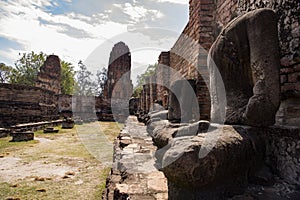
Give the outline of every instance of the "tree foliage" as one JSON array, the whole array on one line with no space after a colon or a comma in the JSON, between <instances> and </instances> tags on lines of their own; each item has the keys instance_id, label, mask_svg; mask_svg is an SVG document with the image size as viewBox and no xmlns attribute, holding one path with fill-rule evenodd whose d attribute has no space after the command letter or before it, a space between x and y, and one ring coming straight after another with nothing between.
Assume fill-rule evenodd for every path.
<instances>
[{"instance_id":1,"label":"tree foliage","mask_svg":"<svg viewBox=\"0 0 300 200\"><path fill-rule=\"evenodd\" d=\"M0 83L7 83L9 82L12 69L12 67L8 66L3 63L0 63Z\"/></svg>"},{"instance_id":2,"label":"tree foliage","mask_svg":"<svg viewBox=\"0 0 300 200\"><path fill-rule=\"evenodd\" d=\"M96 85L94 81L92 79L92 73L89 71L88 70L85 64L81 61L79 61L78 65L79 69L77 72L76 80L77 80L75 91L75 94L79 95L90 96L95 95L95 91Z\"/></svg>"},{"instance_id":3,"label":"tree foliage","mask_svg":"<svg viewBox=\"0 0 300 200\"><path fill-rule=\"evenodd\" d=\"M10 83L26 85L33 86L35 85L37 78L37 76L41 66L42 66L46 59L47 55L42 52L41 51L38 55L32 51L31 53L23 53L21 57L15 63L15 68L12 69L10 77Z\"/></svg>"},{"instance_id":4,"label":"tree foliage","mask_svg":"<svg viewBox=\"0 0 300 200\"><path fill-rule=\"evenodd\" d=\"M95 86L96 84L95 93L96 91L95 95L97 96L101 96L103 94L104 88L107 78L107 70L106 68L102 68L102 69L97 71L96 76L96 82Z\"/></svg>"},{"instance_id":5,"label":"tree foliage","mask_svg":"<svg viewBox=\"0 0 300 200\"><path fill-rule=\"evenodd\" d=\"M154 65L148 65L147 69L146 70L143 74L137 76L137 86L135 86L132 97L139 97L140 94L143 88L143 86L146 82L145 83L146 78L150 77L155 74L156 69L158 65L156 62Z\"/></svg>"},{"instance_id":6,"label":"tree foliage","mask_svg":"<svg viewBox=\"0 0 300 200\"><path fill-rule=\"evenodd\" d=\"M74 92L76 80L75 82L75 73L74 68L71 63L66 62L62 60L61 61L61 90L62 94L65 94L72 95Z\"/></svg>"},{"instance_id":7,"label":"tree foliage","mask_svg":"<svg viewBox=\"0 0 300 200\"><path fill-rule=\"evenodd\" d=\"M61 60L61 90L62 94L66 94L73 95L71 94L84 95L95 95L100 96L103 92L105 83L107 79L107 69L103 68L97 71L96 77L95 81L93 75L80 60L78 64L79 70L75 72L74 67L71 63ZM47 55L42 52L38 54L33 52L20 54L21 57L15 62L15 67L11 67L7 66L3 63L0 63L0 83L5 83L20 84L24 85L35 86L40 68L44 63L47 57Z\"/></svg>"}]
</instances>

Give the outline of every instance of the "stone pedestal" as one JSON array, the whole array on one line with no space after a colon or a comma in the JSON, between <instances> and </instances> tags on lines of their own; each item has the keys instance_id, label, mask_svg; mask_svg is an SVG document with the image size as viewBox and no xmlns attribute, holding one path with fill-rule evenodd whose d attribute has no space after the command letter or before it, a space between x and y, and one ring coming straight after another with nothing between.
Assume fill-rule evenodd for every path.
<instances>
[{"instance_id":1,"label":"stone pedestal","mask_svg":"<svg viewBox=\"0 0 300 200\"><path fill-rule=\"evenodd\" d=\"M12 138L11 142L18 142L27 141L34 140L34 134L33 132L25 131L22 131L18 132L14 132L10 134L13 138Z\"/></svg>"},{"instance_id":2,"label":"stone pedestal","mask_svg":"<svg viewBox=\"0 0 300 200\"><path fill-rule=\"evenodd\" d=\"M73 128L75 124L74 120L70 119L67 119L63 121L62 124L62 128L65 129L72 129Z\"/></svg>"}]
</instances>

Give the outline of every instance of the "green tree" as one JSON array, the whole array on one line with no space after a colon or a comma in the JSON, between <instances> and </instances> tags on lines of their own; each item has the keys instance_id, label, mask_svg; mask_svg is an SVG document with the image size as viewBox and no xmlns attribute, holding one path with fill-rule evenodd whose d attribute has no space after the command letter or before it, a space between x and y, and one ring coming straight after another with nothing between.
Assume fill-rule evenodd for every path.
<instances>
[{"instance_id":1,"label":"green tree","mask_svg":"<svg viewBox=\"0 0 300 200\"><path fill-rule=\"evenodd\" d=\"M12 70L12 67L8 66L3 63L0 63L0 83L7 83L9 82L9 78Z\"/></svg>"},{"instance_id":2,"label":"green tree","mask_svg":"<svg viewBox=\"0 0 300 200\"><path fill-rule=\"evenodd\" d=\"M37 76L41 66L42 66L46 59L47 55L42 52L41 51L38 55L32 51L31 53L23 53L20 59L18 59L15 63L15 68L12 69L10 77L10 83L26 85L33 86L35 85L37 78Z\"/></svg>"},{"instance_id":3,"label":"green tree","mask_svg":"<svg viewBox=\"0 0 300 200\"><path fill-rule=\"evenodd\" d=\"M66 62L62 60L61 61L61 90L62 94L65 94L72 95L74 92L76 80L75 82L75 73L74 68L71 63Z\"/></svg>"},{"instance_id":4,"label":"green tree","mask_svg":"<svg viewBox=\"0 0 300 200\"><path fill-rule=\"evenodd\" d=\"M102 69L97 71L96 76L96 82L95 86L96 85L95 91L96 96L101 96L103 94L104 88L107 78L107 69L103 67Z\"/></svg>"},{"instance_id":5,"label":"green tree","mask_svg":"<svg viewBox=\"0 0 300 200\"><path fill-rule=\"evenodd\" d=\"M88 96L92 96L95 95L95 91L96 85L94 81L92 81L92 74L91 72L87 70L87 68L83 63L82 61L79 61L78 66L79 66L79 70L75 73L77 74L76 79L77 83L76 84L75 90L75 94L80 95Z\"/></svg>"},{"instance_id":6,"label":"green tree","mask_svg":"<svg viewBox=\"0 0 300 200\"><path fill-rule=\"evenodd\" d=\"M143 88L143 86L145 83L146 78L150 77L155 74L156 69L158 65L156 62L154 65L148 65L147 69L146 70L143 74L137 76L137 84L134 89L133 94L132 96L135 97L139 97L140 94Z\"/></svg>"}]
</instances>

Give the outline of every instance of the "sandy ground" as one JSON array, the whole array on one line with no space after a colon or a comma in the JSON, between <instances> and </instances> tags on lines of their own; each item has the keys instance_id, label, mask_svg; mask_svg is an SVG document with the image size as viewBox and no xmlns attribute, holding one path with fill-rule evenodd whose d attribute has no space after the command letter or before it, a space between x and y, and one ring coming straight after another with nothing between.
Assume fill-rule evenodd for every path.
<instances>
[{"instance_id":1,"label":"sandy ground","mask_svg":"<svg viewBox=\"0 0 300 200\"><path fill-rule=\"evenodd\" d=\"M99 199L101 196L101 188L105 182L106 175L102 173L107 173L109 169L105 159L103 164L100 159L91 153L95 149L94 154L101 152L105 152L106 157L112 154L112 149L108 149L109 145L101 145L101 142L108 144L107 138L95 137L95 131L89 131L91 128L95 130L95 123L83 125L78 129L64 131L63 129L57 134L53 135L39 134L35 136L35 142L24 142L0 149L0 199L58 199ZM81 138L91 138L95 138L92 140L84 140ZM80 135L77 131L82 129L87 132L80 131ZM91 151L91 146L95 146Z\"/></svg>"},{"instance_id":2,"label":"sandy ground","mask_svg":"<svg viewBox=\"0 0 300 200\"><path fill-rule=\"evenodd\" d=\"M7 182L11 183L21 179L31 179L34 177L39 177L56 178L64 176L66 172L73 171L78 171L79 167L72 167L63 163L51 163L47 162L47 157L45 157L41 160L30 162L25 161L21 156L15 155L16 156L10 155L11 156L1 158L0 169L0 178L1 182ZM24 150L23 155L30 155L34 150L42 149L47 146L56 141L43 138L34 138L40 142L33 148ZM76 162L80 165L81 162Z\"/></svg>"}]
</instances>

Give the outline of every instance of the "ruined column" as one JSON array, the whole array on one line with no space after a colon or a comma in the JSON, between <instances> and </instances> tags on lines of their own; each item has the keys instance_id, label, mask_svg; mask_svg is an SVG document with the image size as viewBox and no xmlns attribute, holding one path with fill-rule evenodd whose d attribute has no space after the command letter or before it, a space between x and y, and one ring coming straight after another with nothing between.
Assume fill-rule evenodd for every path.
<instances>
[{"instance_id":1,"label":"ruined column","mask_svg":"<svg viewBox=\"0 0 300 200\"><path fill-rule=\"evenodd\" d=\"M130 97L132 93L132 83L130 77L131 71L131 54L129 49L127 45L123 42L118 42L120 43L115 44L110 54L109 63L107 74L107 81L105 85L104 91L104 95L106 99L110 99L113 95L114 97L115 98L126 99ZM116 85L120 80L122 82L118 84L120 86L116 87Z\"/></svg>"}]
</instances>

